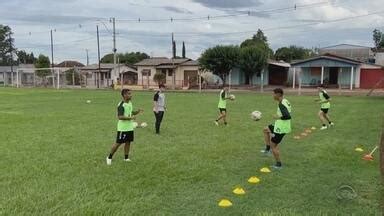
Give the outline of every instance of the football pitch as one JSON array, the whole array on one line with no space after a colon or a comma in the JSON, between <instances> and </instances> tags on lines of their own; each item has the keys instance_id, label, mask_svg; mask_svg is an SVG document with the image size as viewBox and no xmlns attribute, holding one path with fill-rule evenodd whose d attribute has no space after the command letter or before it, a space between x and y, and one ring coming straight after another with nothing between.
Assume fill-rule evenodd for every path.
<instances>
[{"instance_id":1,"label":"football pitch","mask_svg":"<svg viewBox=\"0 0 384 216\"><path fill-rule=\"evenodd\" d=\"M149 127L135 129L135 141L132 146L130 163L124 162L122 148L115 154L111 167L106 165L105 159L116 136L116 107L121 98L118 91L96 90L65 90L0 88L1 198L0 215L208 215L380 215L381 192L378 153L374 154L375 160L371 162L361 160L362 155L378 144L384 110L384 97L351 97L331 95L333 104L330 113L336 127L322 131L318 130L321 125L317 117L319 105L314 102L317 96L303 96L285 95L292 105L292 124L293 132L285 137L280 145L283 170L260 174L259 169L274 164L273 157L262 156L259 151L264 148L262 128L272 122L272 116L277 110L271 93L236 93L236 100L228 103L228 126L214 126L214 120L217 116L218 93L166 93L168 110L165 115L160 136L154 134L154 116L152 110L153 92L133 92L133 106L144 110L138 121L147 122ZM249 114L256 109L264 113L261 121L252 121ZM298 141L294 136L313 126L318 128ZM217 203L224 198L231 200L233 207L220 208ZM231 192L237 185L245 189L246 195L236 195ZM261 181L257 184L249 184L246 179L256 175ZM354 152L356 147L364 148L364 152ZM344 188L353 189L355 193L340 190Z\"/></svg>"}]
</instances>

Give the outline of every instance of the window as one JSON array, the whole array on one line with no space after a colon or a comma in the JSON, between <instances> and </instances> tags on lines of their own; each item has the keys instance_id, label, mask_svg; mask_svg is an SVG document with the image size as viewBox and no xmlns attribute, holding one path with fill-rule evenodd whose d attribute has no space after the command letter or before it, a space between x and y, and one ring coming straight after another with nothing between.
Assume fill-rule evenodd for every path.
<instances>
[{"instance_id":1,"label":"window","mask_svg":"<svg viewBox=\"0 0 384 216\"><path fill-rule=\"evenodd\" d=\"M168 72L168 76L173 76L173 69L169 69Z\"/></svg>"},{"instance_id":2,"label":"window","mask_svg":"<svg viewBox=\"0 0 384 216\"><path fill-rule=\"evenodd\" d=\"M143 69L142 72L142 76L151 76L151 70L149 69Z\"/></svg>"}]
</instances>

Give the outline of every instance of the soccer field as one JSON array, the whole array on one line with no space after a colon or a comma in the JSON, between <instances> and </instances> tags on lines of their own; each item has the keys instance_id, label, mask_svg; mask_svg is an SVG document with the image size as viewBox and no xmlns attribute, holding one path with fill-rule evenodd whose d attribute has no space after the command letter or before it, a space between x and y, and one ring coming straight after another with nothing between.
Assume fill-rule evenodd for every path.
<instances>
[{"instance_id":1,"label":"soccer field","mask_svg":"<svg viewBox=\"0 0 384 216\"><path fill-rule=\"evenodd\" d=\"M320 106L314 102L315 96L286 96L293 106L292 120L293 132L285 137L281 145L281 155L284 169L270 173L260 173L258 169L274 164L273 157L262 156L259 152L264 146L262 128L272 122L272 116L277 110L271 94L236 93L236 101L228 102L229 125L216 127L213 122L217 115L218 93L167 93L168 111L165 115L160 136L154 135L154 116L152 110L152 92L133 92L133 103L135 108L144 108L144 114L137 120L148 122L149 127L136 129L131 155L132 163L124 162L122 148L115 154L112 166L106 166L105 159L116 136L116 108L120 98L119 92L99 90L66 90L20 89L0 88L1 196L0 215L158 215L380 215L380 178L377 152L373 163L361 160L363 153L353 151L358 146L369 152L378 142L384 107L384 97L358 97L332 96L332 107L330 114L336 124L334 128L322 131L316 130L300 140L292 138L307 128L320 125L317 115ZM344 184L356 190L357 197L349 199L337 191ZM249 114L256 109L263 113L263 118L257 122L251 120ZM219 208L218 203L223 197L232 201L233 207ZM231 192L237 186L243 187L247 193L242 197ZM251 176L258 176L261 180L259 184L251 185L246 180Z\"/></svg>"}]
</instances>

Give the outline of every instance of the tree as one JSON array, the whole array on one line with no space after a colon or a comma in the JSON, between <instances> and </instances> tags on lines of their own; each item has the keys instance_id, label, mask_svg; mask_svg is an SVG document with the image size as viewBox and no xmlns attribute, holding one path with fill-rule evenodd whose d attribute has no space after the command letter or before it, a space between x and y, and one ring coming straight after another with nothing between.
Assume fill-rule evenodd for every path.
<instances>
[{"instance_id":1,"label":"tree","mask_svg":"<svg viewBox=\"0 0 384 216\"><path fill-rule=\"evenodd\" d=\"M33 52L32 51L29 55L26 51L23 50L21 50L16 52L18 58L18 62L20 63L27 64L33 64L35 63L37 59L34 56Z\"/></svg>"},{"instance_id":2,"label":"tree","mask_svg":"<svg viewBox=\"0 0 384 216\"><path fill-rule=\"evenodd\" d=\"M259 47L259 48L267 50L270 57L274 56L273 55L273 51L270 47L268 43L268 39L267 38L264 34L262 30L258 29L257 33L251 38L249 39L247 39L241 43L240 48L243 48L253 46Z\"/></svg>"},{"instance_id":3,"label":"tree","mask_svg":"<svg viewBox=\"0 0 384 216\"><path fill-rule=\"evenodd\" d=\"M13 44L14 40L12 37L12 33L13 34L10 27L9 26L5 26L0 24L0 66L4 66L11 65L12 61L12 54L14 50L15 52L15 48Z\"/></svg>"},{"instance_id":4,"label":"tree","mask_svg":"<svg viewBox=\"0 0 384 216\"><path fill-rule=\"evenodd\" d=\"M121 64L134 64L144 59L149 58L149 55L145 54L147 53L135 52L132 52L128 53L118 53L117 56L119 59ZM113 54L107 54L101 58L101 63L113 63Z\"/></svg>"},{"instance_id":5,"label":"tree","mask_svg":"<svg viewBox=\"0 0 384 216\"><path fill-rule=\"evenodd\" d=\"M229 73L234 67L238 65L239 60L239 56L240 50L238 46L229 45L227 46L218 45L218 46L205 50L201 56L199 62L201 69L210 71L214 74L219 76L223 81L224 84Z\"/></svg>"},{"instance_id":6,"label":"tree","mask_svg":"<svg viewBox=\"0 0 384 216\"><path fill-rule=\"evenodd\" d=\"M304 47L299 47L292 45L293 46L286 47L282 47L276 50L275 55L275 59L278 60L282 60L286 62L292 62L292 60L305 59L314 56L314 52L310 49L302 48Z\"/></svg>"},{"instance_id":7,"label":"tree","mask_svg":"<svg viewBox=\"0 0 384 216\"><path fill-rule=\"evenodd\" d=\"M252 77L256 72L260 72L266 67L268 58L268 51L262 48L254 46L249 46L251 47L246 47L241 49L240 51L239 66L241 70L245 73L246 81L245 79L245 84L251 84Z\"/></svg>"},{"instance_id":8,"label":"tree","mask_svg":"<svg viewBox=\"0 0 384 216\"><path fill-rule=\"evenodd\" d=\"M43 54L40 54L37 59L35 65L36 68L49 68L50 66L50 61L48 56L44 56ZM36 75L42 78L43 78L44 85L46 85L46 76L47 76L52 73L50 70L45 69L43 70L38 70L36 71Z\"/></svg>"},{"instance_id":9,"label":"tree","mask_svg":"<svg viewBox=\"0 0 384 216\"><path fill-rule=\"evenodd\" d=\"M182 49L182 58L186 58L186 55L185 44L183 40Z\"/></svg>"},{"instance_id":10,"label":"tree","mask_svg":"<svg viewBox=\"0 0 384 216\"><path fill-rule=\"evenodd\" d=\"M164 84L166 80L166 74L161 72L156 72L158 73L155 73L153 78L154 82L158 83L160 86L160 84Z\"/></svg>"},{"instance_id":11,"label":"tree","mask_svg":"<svg viewBox=\"0 0 384 216\"><path fill-rule=\"evenodd\" d=\"M383 34L380 30L376 29L373 32L373 39L375 47L375 49L377 49L384 48L384 32Z\"/></svg>"}]
</instances>

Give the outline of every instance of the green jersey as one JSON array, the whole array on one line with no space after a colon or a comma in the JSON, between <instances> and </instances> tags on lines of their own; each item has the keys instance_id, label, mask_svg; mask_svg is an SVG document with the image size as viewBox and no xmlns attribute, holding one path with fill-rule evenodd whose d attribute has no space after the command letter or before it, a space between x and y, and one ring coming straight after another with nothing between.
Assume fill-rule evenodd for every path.
<instances>
[{"instance_id":1,"label":"green jersey","mask_svg":"<svg viewBox=\"0 0 384 216\"><path fill-rule=\"evenodd\" d=\"M219 97L218 109L219 108L224 109L226 109L226 102L227 94L225 90L221 90Z\"/></svg>"},{"instance_id":2,"label":"green jersey","mask_svg":"<svg viewBox=\"0 0 384 216\"><path fill-rule=\"evenodd\" d=\"M321 104L321 109L329 109L331 105L330 106L330 102L328 101L330 97L325 90L321 90L323 91L319 92L319 96Z\"/></svg>"},{"instance_id":3,"label":"green jersey","mask_svg":"<svg viewBox=\"0 0 384 216\"><path fill-rule=\"evenodd\" d=\"M276 120L274 126L274 131L272 132L279 134L283 134L290 133L291 131L291 105L288 100L284 98L278 105L277 111L276 114L281 118Z\"/></svg>"},{"instance_id":4,"label":"green jersey","mask_svg":"<svg viewBox=\"0 0 384 216\"><path fill-rule=\"evenodd\" d=\"M132 102L130 101L127 103L123 101L119 103L118 108L118 116L132 117L133 107ZM117 126L117 131L133 131L134 129L134 127L133 120L119 120Z\"/></svg>"}]
</instances>

